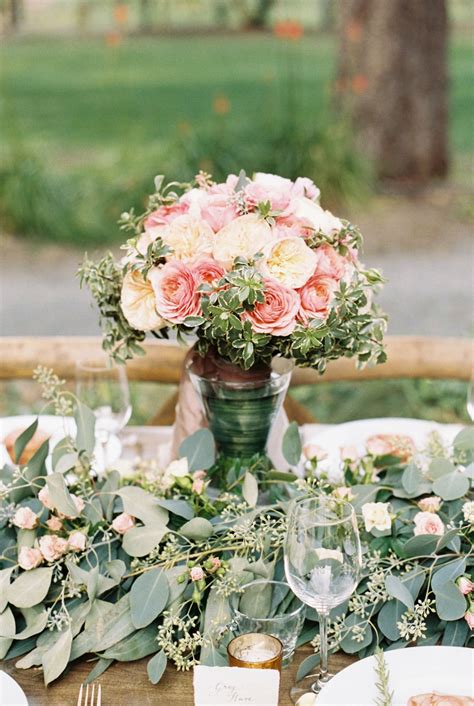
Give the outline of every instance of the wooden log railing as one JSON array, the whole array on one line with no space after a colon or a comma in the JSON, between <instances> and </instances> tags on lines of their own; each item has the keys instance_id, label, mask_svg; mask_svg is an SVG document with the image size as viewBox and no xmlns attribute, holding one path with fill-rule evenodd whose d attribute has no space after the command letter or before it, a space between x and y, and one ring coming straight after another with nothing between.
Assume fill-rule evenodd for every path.
<instances>
[{"instance_id":1,"label":"wooden log railing","mask_svg":"<svg viewBox=\"0 0 474 706\"><path fill-rule=\"evenodd\" d=\"M414 336L387 336L386 341L388 360L384 364L361 370L356 369L354 360L345 358L331 362L323 376L308 368L296 368L293 374L291 386L331 381L354 381L396 378L420 378L469 380L473 374L474 358L474 342L469 339L451 338L437 338ZM52 369L62 378L69 379L74 377L76 361L81 359L99 363L103 354L99 337L2 337L0 341L0 380L29 379L38 363ZM144 344L146 355L128 362L127 371L130 380L175 384L179 383L182 365L187 349L173 342L161 341L151 341Z\"/></svg>"}]
</instances>

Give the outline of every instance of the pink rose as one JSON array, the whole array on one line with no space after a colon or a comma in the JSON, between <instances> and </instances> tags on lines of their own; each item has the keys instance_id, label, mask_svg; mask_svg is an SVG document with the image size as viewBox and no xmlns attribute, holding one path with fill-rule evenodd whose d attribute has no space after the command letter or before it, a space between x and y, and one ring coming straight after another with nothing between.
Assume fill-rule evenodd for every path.
<instances>
[{"instance_id":1,"label":"pink rose","mask_svg":"<svg viewBox=\"0 0 474 706\"><path fill-rule=\"evenodd\" d=\"M258 333L266 333L278 336L284 336L292 333L296 325L296 318L300 305L300 298L297 292L282 285L275 280L269 279L264 279L264 302L255 304L253 311L247 311L242 314L242 320L250 320L253 330Z\"/></svg>"},{"instance_id":2,"label":"pink rose","mask_svg":"<svg viewBox=\"0 0 474 706\"><path fill-rule=\"evenodd\" d=\"M197 479L193 481L192 486L192 491L198 495L202 494L205 488L205 484L203 480L201 479Z\"/></svg>"},{"instance_id":3,"label":"pink rose","mask_svg":"<svg viewBox=\"0 0 474 706\"><path fill-rule=\"evenodd\" d=\"M38 498L47 509L52 510L54 509L54 505L51 499L49 491L46 485L39 491L38 496Z\"/></svg>"},{"instance_id":4,"label":"pink rose","mask_svg":"<svg viewBox=\"0 0 474 706\"><path fill-rule=\"evenodd\" d=\"M74 531L69 535L68 542L69 549L73 551L84 551L86 544L86 540L87 540L86 536L83 532L79 531Z\"/></svg>"},{"instance_id":5,"label":"pink rose","mask_svg":"<svg viewBox=\"0 0 474 706\"><path fill-rule=\"evenodd\" d=\"M474 589L474 583L466 576L460 576L456 581L457 586L463 595L467 595L471 593Z\"/></svg>"},{"instance_id":6,"label":"pink rose","mask_svg":"<svg viewBox=\"0 0 474 706\"><path fill-rule=\"evenodd\" d=\"M335 289L337 288L337 282L334 278L323 275L314 274L299 291L301 302L298 314L299 319L306 325L314 318L325 319L329 313L329 309L333 299Z\"/></svg>"},{"instance_id":7,"label":"pink rose","mask_svg":"<svg viewBox=\"0 0 474 706\"><path fill-rule=\"evenodd\" d=\"M118 533L123 535L124 534L133 527L135 526L135 522L134 518L130 515L124 512L120 514L113 520L112 525L112 529Z\"/></svg>"},{"instance_id":8,"label":"pink rose","mask_svg":"<svg viewBox=\"0 0 474 706\"><path fill-rule=\"evenodd\" d=\"M317 274L325 275L333 278L338 281L342 279L347 272L352 269L352 265L350 261L341 255L333 248L329 245L323 245L316 250L318 258L318 262L316 270Z\"/></svg>"},{"instance_id":9,"label":"pink rose","mask_svg":"<svg viewBox=\"0 0 474 706\"><path fill-rule=\"evenodd\" d=\"M356 446L352 445L346 445L340 448L340 454L341 460L346 461L353 463L357 461L359 457L358 451Z\"/></svg>"},{"instance_id":10,"label":"pink rose","mask_svg":"<svg viewBox=\"0 0 474 706\"><path fill-rule=\"evenodd\" d=\"M429 496L418 501L417 506L424 512L429 512L434 513L439 511L442 502L440 497L436 496Z\"/></svg>"},{"instance_id":11,"label":"pink rose","mask_svg":"<svg viewBox=\"0 0 474 706\"><path fill-rule=\"evenodd\" d=\"M28 507L20 507L15 513L12 522L16 527L23 529L34 529L38 524L39 519L37 515Z\"/></svg>"},{"instance_id":12,"label":"pink rose","mask_svg":"<svg viewBox=\"0 0 474 706\"><path fill-rule=\"evenodd\" d=\"M192 267L193 272L199 285L204 284L212 284L222 278L226 274L226 270L215 260L211 257L204 257L197 261Z\"/></svg>"},{"instance_id":13,"label":"pink rose","mask_svg":"<svg viewBox=\"0 0 474 706\"><path fill-rule=\"evenodd\" d=\"M312 200L318 199L320 195L320 189L316 186L312 180L306 177L298 177L295 181L292 188L291 193L292 198L306 197Z\"/></svg>"},{"instance_id":14,"label":"pink rose","mask_svg":"<svg viewBox=\"0 0 474 706\"><path fill-rule=\"evenodd\" d=\"M389 455L398 457L401 461L408 461L414 454L416 450L413 440L407 436L391 434L379 434L368 438L366 442L366 448L369 453L375 456L380 456Z\"/></svg>"},{"instance_id":15,"label":"pink rose","mask_svg":"<svg viewBox=\"0 0 474 706\"><path fill-rule=\"evenodd\" d=\"M308 443L303 446L303 454L307 460L318 459L316 460L320 461L324 460L328 455L325 449L318 445L313 443Z\"/></svg>"},{"instance_id":16,"label":"pink rose","mask_svg":"<svg viewBox=\"0 0 474 706\"><path fill-rule=\"evenodd\" d=\"M58 559L67 551L68 543L66 539L61 538L53 534L51 535L47 534L39 538L39 548L42 555L47 562L52 562Z\"/></svg>"},{"instance_id":17,"label":"pink rose","mask_svg":"<svg viewBox=\"0 0 474 706\"><path fill-rule=\"evenodd\" d=\"M245 186L244 191L246 199L250 207L255 206L261 202L270 201L272 210L277 210L282 211L286 209L290 202L294 185L290 179L284 178L277 175L257 172L250 183Z\"/></svg>"},{"instance_id":18,"label":"pink rose","mask_svg":"<svg viewBox=\"0 0 474 706\"><path fill-rule=\"evenodd\" d=\"M218 232L222 228L239 215L232 198L233 194L233 190L228 183L216 184L206 189L194 190L198 192L195 196L188 196L189 192L182 197L184 201L194 201L199 208L199 214L202 219L207 222L214 232Z\"/></svg>"},{"instance_id":19,"label":"pink rose","mask_svg":"<svg viewBox=\"0 0 474 706\"><path fill-rule=\"evenodd\" d=\"M27 571L38 567L43 561L43 557L39 549L35 548L25 547L21 547L18 558L18 563L21 568Z\"/></svg>"},{"instance_id":20,"label":"pink rose","mask_svg":"<svg viewBox=\"0 0 474 706\"><path fill-rule=\"evenodd\" d=\"M473 630L474 628L474 613L470 610L465 613L464 618L466 621L470 629Z\"/></svg>"},{"instance_id":21,"label":"pink rose","mask_svg":"<svg viewBox=\"0 0 474 706\"><path fill-rule=\"evenodd\" d=\"M181 200L167 206L163 205L149 215L144 222L145 231L146 230L153 234L155 228L159 228L168 224L179 216L187 213L190 205L183 200ZM155 233L159 236L159 230Z\"/></svg>"},{"instance_id":22,"label":"pink rose","mask_svg":"<svg viewBox=\"0 0 474 706\"><path fill-rule=\"evenodd\" d=\"M193 567L190 571L190 577L192 581L199 581L203 579L204 577L204 572L202 568L198 566L197 567Z\"/></svg>"},{"instance_id":23,"label":"pink rose","mask_svg":"<svg viewBox=\"0 0 474 706\"><path fill-rule=\"evenodd\" d=\"M196 470L192 475L192 476L194 480L203 479L207 476L207 473L203 470Z\"/></svg>"},{"instance_id":24,"label":"pink rose","mask_svg":"<svg viewBox=\"0 0 474 706\"><path fill-rule=\"evenodd\" d=\"M414 520L415 527L414 531L414 535L442 535L444 532L444 524L437 514L430 512L420 512L415 515Z\"/></svg>"},{"instance_id":25,"label":"pink rose","mask_svg":"<svg viewBox=\"0 0 474 706\"><path fill-rule=\"evenodd\" d=\"M195 316L201 314L200 295L197 289L200 283L193 271L181 261L169 261L161 268L155 268L150 271L149 278L152 284L156 299L156 307L158 312L164 319L173 323L181 323L189 316Z\"/></svg>"},{"instance_id":26,"label":"pink rose","mask_svg":"<svg viewBox=\"0 0 474 706\"><path fill-rule=\"evenodd\" d=\"M54 532L58 532L59 531L63 528L63 524L60 519L54 516L52 517L46 521L46 526L47 524L48 528Z\"/></svg>"}]
</instances>

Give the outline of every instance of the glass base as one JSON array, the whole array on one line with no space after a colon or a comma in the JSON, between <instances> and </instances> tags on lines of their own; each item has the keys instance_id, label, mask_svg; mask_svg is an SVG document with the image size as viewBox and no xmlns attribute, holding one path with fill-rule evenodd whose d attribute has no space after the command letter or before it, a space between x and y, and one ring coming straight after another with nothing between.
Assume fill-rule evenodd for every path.
<instances>
[{"instance_id":1,"label":"glass base","mask_svg":"<svg viewBox=\"0 0 474 706\"><path fill-rule=\"evenodd\" d=\"M308 675L303 679L298 682L296 686L291 689L290 693L290 697L293 703L297 706L317 706L316 697L320 694L324 687L334 675L328 672L323 678L320 678L319 673Z\"/></svg>"}]
</instances>

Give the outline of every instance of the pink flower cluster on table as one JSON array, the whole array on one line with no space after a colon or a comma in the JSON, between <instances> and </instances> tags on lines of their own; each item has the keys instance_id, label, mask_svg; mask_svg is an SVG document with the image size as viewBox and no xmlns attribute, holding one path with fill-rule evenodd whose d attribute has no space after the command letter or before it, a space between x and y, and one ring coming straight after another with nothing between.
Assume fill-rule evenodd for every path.
<instances>
[{"instance_id":1,"label":"pink flower cluster on table","mask_svg":"<svg viewBox=\"0 0 474 706\"><path fill-rule=\"evenodd\" d=\"M253 309L242 313L241 318L250 321L254 332L283 336L291 335L297 324L308 326L313 319L325 321L334 301L334 295L342 280L349 279L358 265L356 251L349 246L344 256L328 243L313 248L308 245L308 237L318 232L331 237L344 228L342 222L318 204L319 190L309 178L299 178L294 181L273 174L258 173L236 193L237 176L231 175L222 184L210 184L204 180L181 196L174 204L160 207L145 219L143 232L138 238L135 255L131 251L126 259L127 264L132 264L137 251L143 255L158 237L169 249L165 263L151 268L144 279L140 272L129 269L124 278L121 301L122 310L129 323L138 330L147 331L180 324L187 318L201 315L202 284L214 284L233 268L234 259L239 256L251 260L258 256L254 263L264 278L264 301L256 303ZM257 208L263 203L270 203L272 219L264 219Z\"/></svg>"}]
</instances>

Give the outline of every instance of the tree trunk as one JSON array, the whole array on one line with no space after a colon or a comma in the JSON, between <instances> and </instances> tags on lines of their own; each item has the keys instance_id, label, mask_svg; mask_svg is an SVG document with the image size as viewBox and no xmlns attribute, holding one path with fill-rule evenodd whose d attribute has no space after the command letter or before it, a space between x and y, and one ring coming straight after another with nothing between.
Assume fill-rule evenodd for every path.
<instances>
[{"instance_id":1,"label":"tree trunk","mask_svg":"<svg viewBox=\"0 0 474 706\"><path fill-rule=\"evenodd\" d=\"M340 103L352 118L359 144L375 161L378 173L381 178L424 182L446 174L448 165L447 127L448 122L446 61L448 24L445 0L344 0L340 3L341 17L341 35L337 87Z\"/></svg>"}]
</instances>

